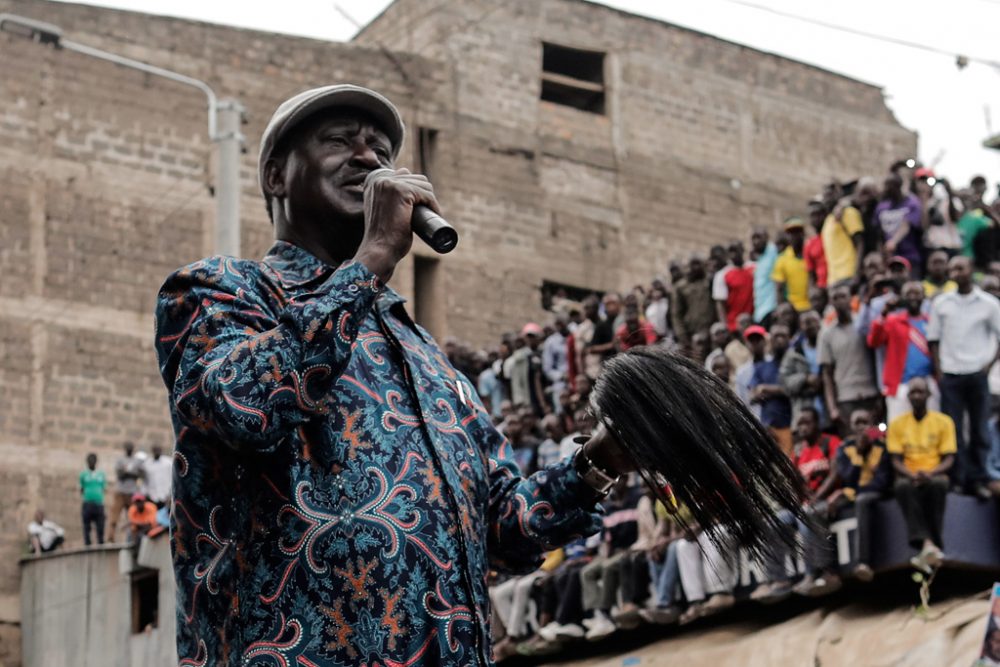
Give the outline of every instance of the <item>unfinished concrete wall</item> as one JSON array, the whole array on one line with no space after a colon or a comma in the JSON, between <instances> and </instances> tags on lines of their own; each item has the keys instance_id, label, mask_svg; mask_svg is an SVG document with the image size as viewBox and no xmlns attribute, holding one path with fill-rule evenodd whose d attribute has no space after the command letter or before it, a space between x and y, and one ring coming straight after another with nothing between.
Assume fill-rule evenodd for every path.
<instances>
[{"instance_id":1,"label":"unfinished concrete wall","mask_svg":"<svg viewBox=\"0 0 1000 667\"><path fill-rule=\"evenodd\" d=\"M791 213L803 213L807 200L829 179L883 174L892 160L915 153L916 136L896 123L877 87L690 30L578 0L429 2L398 0L354 38L356 43L406 50L437 59L453 72L457 117L460 183L450 188L449 209L463 225L462 280L453 280L451 319L459 318L461 331L475 332L475 339L490 338L527 316L540 317L538 286L546 279L599 289L624 288L664 272L668 260L734 237L746 239L752 224L775 225ZM604 52L605 113L595 114L540 99L544 43Z\"/></svg>"},{"instance_id":2,"label":"unfinished concrete wall","mask_svg":"<svg viewBox=\"0 0 1000 667\"><path fill-rule=\"evenodd\" d=\"M89 549L76 549L24 560L21 564L21 603L24 667L53 667L59 665L73 665L77 667L170 667L177 662L175 644L175 592L168 539L163 534L159 539L143 541L137 554L130 548L112 546ZM133 627L135 607L141 603L132 590L132 574L155 577L158 585L156 623L147 625L141 629Z\"/></svg>"}]
</instances>

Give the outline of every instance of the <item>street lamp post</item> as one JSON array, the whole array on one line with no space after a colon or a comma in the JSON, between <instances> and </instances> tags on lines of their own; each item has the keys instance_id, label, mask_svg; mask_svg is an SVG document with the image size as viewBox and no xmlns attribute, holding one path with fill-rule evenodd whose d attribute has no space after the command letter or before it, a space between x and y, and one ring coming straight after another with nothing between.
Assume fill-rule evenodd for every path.
<instances>
[{"instance_id":1,"label":"street lamp post","mask_svg":"<svg viewBox=\"0 0 1000 667\"><path fill-rule=\"evenodd\" d=\"M239 256L240 252L240 220L239 209L240 181L239 164L245 137L241 133L244 108L238 101L231 99L219 100L213 89L203 81L149 64L64 39L62 29L55 25L16 15L0 13L0 31L18 35L45 45L78 53L157 76L198 89L206 96L208 104L208 137L218 148L215 195L216 203L215 252L225 255Z\"/></svg>"}]
</instances>

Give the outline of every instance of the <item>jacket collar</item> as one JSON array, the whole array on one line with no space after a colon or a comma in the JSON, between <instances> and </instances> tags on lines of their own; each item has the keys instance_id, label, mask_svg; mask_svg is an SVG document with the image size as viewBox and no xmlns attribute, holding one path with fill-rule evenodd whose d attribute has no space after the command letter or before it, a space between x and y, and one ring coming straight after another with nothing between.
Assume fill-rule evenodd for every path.
<instances>
[{"instance_id":1,"label":"jacket collar","mask_svg":"<svg viewBox=\"0 0 1000 667\"><path fill-rule=\"evenodd\" d=\"M300 247L288 242L279 240L275 242L262 261L284 289L298 289L318 286L332 275L335 269ZM378 310L382 312L398 304L403 304L406 300L389 286L385 286L375 302ZM344 262L341 267L348 263Z\"/></svg>"}]
</instances>

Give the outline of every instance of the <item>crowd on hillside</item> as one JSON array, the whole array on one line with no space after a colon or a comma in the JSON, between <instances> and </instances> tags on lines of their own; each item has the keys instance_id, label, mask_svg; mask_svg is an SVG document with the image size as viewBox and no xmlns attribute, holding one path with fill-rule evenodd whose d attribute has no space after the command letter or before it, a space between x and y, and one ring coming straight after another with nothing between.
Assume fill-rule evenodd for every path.
<instances>
[{"instance_id":1,"label":"crowd on hillside","mask_svg":"<svg viewBox=\"0 0 1000 667\"><path fill-rule=\"evenodd\" d=\"M853 576L866 582L874 577L867 550L871 503L894 496L906 520L914 567L930 571L945 558L941 535L947 492L970 494L985 502L1000 491L1000 364L995 364L1000 340L1000 197L987 197L986 179L977 176L962 190L910 160L892 165L881 182L866 177L847 184L832 182L804 206L804 216L787 218L780 229L755 228L747 241L736 239L668 266L670 275L619 293L593 294L578 302L556 297L549 323L529 323L500 339L497 349L476 351L454 340L445 341L445 353L474 383L526 475L573 453L592 426L587 397L606 359L638 345L668 345L702 362L742 398L800 470L810 492L807 507L820 524L852 512L858 517ZM548 554L540 570L524 577L496 578L492 591L498 656L556 651L564 642L600 638L641 623L687 622L733 605L736 570L732 555L683 521L677 521L635 482L616 490L605 502L604 533ZM768 603L794 594L822 595L842 585L828 538L789 520L789 531L800 531L806 572L793 573L781 552L759 567L768 575L750 597Z\"/></svg>"}]
</instances>

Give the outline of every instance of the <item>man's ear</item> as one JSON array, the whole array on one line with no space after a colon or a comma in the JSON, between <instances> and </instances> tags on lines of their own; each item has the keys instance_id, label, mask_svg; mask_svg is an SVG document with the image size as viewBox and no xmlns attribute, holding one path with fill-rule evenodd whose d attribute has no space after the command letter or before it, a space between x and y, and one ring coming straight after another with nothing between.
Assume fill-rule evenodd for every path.
<instances>
[{"instance_id":1,"label":"man's ear","mask_svg":"<svg viewBox=\"0 0 1000 667\"><path fill-rule=\"evenodd\" d=\"M264 189L271 197L283 198L286 193L286 188L284 176L285 157L280 158L272 157L266 161L264 172Z\"/></svg>"}]
</instances>

